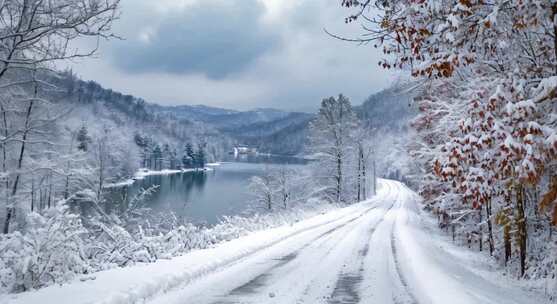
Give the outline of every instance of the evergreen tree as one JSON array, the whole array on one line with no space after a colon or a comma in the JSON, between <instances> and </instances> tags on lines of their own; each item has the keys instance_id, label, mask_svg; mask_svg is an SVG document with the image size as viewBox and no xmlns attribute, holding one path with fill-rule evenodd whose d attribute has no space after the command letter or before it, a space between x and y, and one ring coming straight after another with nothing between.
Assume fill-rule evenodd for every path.
<instances>
[{"instance_id":1,"label":"evergreen tree","mask_svg":"<svg viewBox=\"0 0 557 304\"><path fill-rule=\"evenodd\" d=\"M197 152L195 154L194 160L196 169L197 168L204 168L206 161L206 155L205 150L203 145L200 144L199 143Z\"/></svg>"},{"instance_id":2,"label":"evergreen tree","mask_svg":"<svg viewBox=\"0 0 557 304\"><path fill-rule=\"evenodd\" d=\"M142 168L147 166L147 162L149 155L148 146L149 148L149 139L136 132L134 135L134 141L136 144L141 150L140 154L141 156L141 164Z\"/></svg>"},{"instance_id":3,"label":"evergreen tree","mask_svg":"<svg viewBox=\"0 0 557 304\"><path fill-rule=\"evenodd\" d=\"M182 158L182 167L185 168L191 168L192 166L192 159L186 154L184 154Z\"/></svg>"},{"instance_id":4,"label":"evergreen tree","mask_svg":"<svg viewBox=\"0 0 557 304\"><path fill-rule=\"evenodd\" d=\"M176 169L178 166L177 157L177 153L176 149L173 149L170 153L170 161L169 159L170 165L170 169Z\"/></svg>"},{"instance_id":5,"label":"evergreen tree","mask_svg":"<svg viewBox=\"0 0 557 304\"><path fill-rule=\"evenodd\" d=\"M182 161L183 165L187 168L192 168L194 165L195 154L193 150L193 146L191 143L187 143L185 147L184 155L182 159Z\"/></svg>"},{"instance_id":6,"label":"evergreen tree","mask_svg":"<svg viewBox=\"0 0 557 304\"><path fill-rule=\"evenodd\" d=\"M171 168L171 152L169 144L165 143L163 147L161 159L161 170L162 168L162 167L167 168Z\"/></svg>"},{"instance_id":7,"label":"evergreen tree","mask_svg":"<svg viewBox=\"0 0 557 304\"><path fill-rule=\"evenodd\" d=\"M162 166L162 151L159 144L156 144L154 147L152 154L152 157L154 165L154 169L157 170L157 168L160 170Z\"/></svg>"},{"instance_id":8,"label":"evergreen tree","mask_svg":"<svg viewBox=\"0 0 557 304\"><path fill-rule=\"evenodd\" d=\"M78 150L86 152L88 151L89 144L90 144L92 140L88 133L87 127L84 125L82 125L77 134L77 138L76 138L78 143L77 148Z\"/></svg>"}]
</instances>

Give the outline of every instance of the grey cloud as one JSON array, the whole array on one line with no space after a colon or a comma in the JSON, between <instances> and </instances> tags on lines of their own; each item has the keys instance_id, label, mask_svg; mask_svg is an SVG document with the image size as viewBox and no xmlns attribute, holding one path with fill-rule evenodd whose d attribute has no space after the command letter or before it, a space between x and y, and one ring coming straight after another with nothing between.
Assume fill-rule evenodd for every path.
<instances>
[{"instance_id":1,"label":"grey cloud","mask_svg":"<svg viewBox=\"0 0 557 304\"><path fill-rule=\"evenodd\" d=\"M243 71L261 56L279 46L280 42L280 35L261 24L259 20L264 11L264 7L256 0L232 0L228 1L202 1L192 6L165 16L147 42L136 37L120 42L115 43L112 53L112 59L117 67L127 72L136 73L148 72L178 74L190 74L201 73L212 79L222 79L232 74Z\"/></svg>"},{"instance_id":2,"label":"grey cloud","mask_svg":"<svg viewBox=\"0 0 557 304\"><path fill-rule=\"evenodd\" d=\"M183 9L175 6L182 0L123 0L123 15L116 32L128 41L112 41L104 45L102 50L110 55L73 66L75 70L87 79L94 79L111 88L141 97L149 101L167 104L202 104L239 109L247 109L257 107L273 107L295 110L315 110L323 97L342 93L350 97L353 103L360 103L371 93L388 86L391 78L390 73L380 69L376 63L384 54L369 45L360 46L331 38L323 32L323 28L344 36L353 37L362 32L358 24L344 24L345 10L341 9L337 0L300 0L291 8L285 9L274 15L258 4L260 0L191 0L198 4ZM155 29L149 43L142 42L138 37L145 26ZM158 2L163 10L152 9ZM264 24L257 20L264 14Z\"/></svg>"}]
</instances>

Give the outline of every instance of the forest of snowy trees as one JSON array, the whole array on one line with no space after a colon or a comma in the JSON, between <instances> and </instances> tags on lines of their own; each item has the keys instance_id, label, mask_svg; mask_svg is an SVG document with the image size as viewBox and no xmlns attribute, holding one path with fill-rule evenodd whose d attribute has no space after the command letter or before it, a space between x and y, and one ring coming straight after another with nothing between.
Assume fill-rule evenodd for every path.
<instances>
[{"instance_id":1,"label":"forest of snowy trees","mask_svg":"<svg viewBox=\"0 0 557 304\"><path fill-rule=\"evenodd\" d=\"M133 177L138 170L197 169L223 156L234 143L231 135L226 135L209 123L231 120L230 124L218 127L247 132L254 129L272 139L274 145L292 153L300 153L308 121L313 115L264 109L245 113L206 108L206 120L187 119L180 116L182 112L147 103L143 99L104 88L94 81L82 81L70 70L58 71L64 61L95 55L96 49L80 49L73 46L78 39L115 39L110 25L119 17L119 1L92 0L83 2L69 0L49 1L0 1L0 181L0 218L3 230L0 236L0 292L19 292L68 281L75 277L114 267L120 267L174 256L194 248L200 248L241 233L239 228L229 229L231 218L209 234L205 229L176 219L172 214L156 215L147 211L142 202L155 188L144 189L134 197L128 198L124 211L111 208L107 188ZM364 150L359 151L355 143L343 146L341 177L323 176L322 192L330 196L333 180L343 184L334 201L353 202L370 191L361 185L359 189L349 186L352 176L365 183ZM288 170L280 170L274 177L265 181L273 186L272 202L266 207L287 210L313 196L313 188L302 182L311 178ZM288 129L292 121L300 126L296 140L280 134L282 140L274 139L275 133ZM242 219L238 225L261 227L260 221L273 219ZM331 124L331 134L320 134L324 150L336 132ZM349 103L343 99L342 115L353 116ZM336 105L331 104L330 115L339 115ZM349 136L352 141L353 135L342 131L338 135ZM342 120L341 128L348 126L349 120ZM323 168L332 164L323 158ZM279 142L288 142L289 148Z\"/></svg>"},{"instance_id":2,"label":"forest of snowy trees","mask_svg":"<svg viewBox=\"0 0 557 304\"><path fill-rule=\"evenodd\" d=\"M26 290L65 281L77 274L85 274L115 266L123 266L136 261L151 261L162 255L173 254L167 239L153 237L166 231L182 238L196 228L187 225L177 231L178 223L157 227L162 222L150 217L152 225L143 229L130 225L140 220L148 221L140 201L156 189L147 189L130 199L127 208L120 213L107 213L106 186L131 177L142 167L153 170L203 168L206 162L222 155L230 141L208 127L151 110L145 100L102 88L97 82L80 80L70 71L57 71L61 62L93 55L97 49L81 49L69 46L79 39L114 39L110 25L119 17L119 1L92 0L86 1L61 0L57 1L0 1L0 185L2 233L0 237L0 293ZM84 205L89 213L77 212Z\"/></svg>"},{"instance_id":3,"label":"forest of snowy trees","mask_svg":"<svg viewBox=\"0 0 557 304\"><path fill-rule=\"evenodd\" d=\"M287 209L299 206L300 202L304 203L312 199L335 204L350 204L362 201L372 196L375 191L375 177L373 141L369 127L358 118L348 98L342 95L335 97L330 97L323 99L317 116L310 122L306 144L306 149L311 156L311 163L303 168L289 169L282 167L274 169L267 169L264 175L252 178L249 188L253 195L255 203L270 212L275 208Z\"/></svg>"},{"instance_id":4,"label":"forest of snowy trees","mask_svg":"<svg viewBox=\"0 0 557 304\"><path fill-rule=\"evenodd\" d=\"M557 5L551 1L452 1L440 3L436 1L371 1L343 0L342 5L353 11L345 22L361 22L366 30L361 38L337 38L372 44L384 51L385 59L378 63L386 69L399 69L411 73L416 84L414 103L420 113L411 124L417 135L408 142L409 153L418 165L412 184L419 189L428 207L438 216L440 224L464 244L487 252L512 272L523 278L553 278L557 272L555 226L557 222L557 25Z\"/></svg>"},{"instance_id":5,"label":"forest of snowy trees","mask_svg":"<svg viewBox=\"0 0 557 304\"><path fill-rule=\"evenodd\" d=\"M312 174L317 181L317 187L326 199L333 202L356 202L364 200L372 194L371 184L372 152L371 140L369 130L360 122L352 108L350 101L344 95L340 95L336 98L330 97L323 100L317 118L311 123L308 147L314 155L316 162L312 164L313 170Z\"/></svg>"},{"instance_id":6,"label":"forest of snowy trees","mask_svg":"<svg viewBox=\"0 0 557 304\"><path fill-rule=\"evenodd\" d=\"M345 22L362 22L364 32L361 38L335 37L344 40L373 45L385 53L378 65L412 77L407 83L371 97L357 108L343 95L322 99L317 115L264 109L243 112L197 107L167 107L150 104L140 98L106 89L94 81L82 81L71 71L59 71L64 61L92 56L98 50L76 48L80 39L113 39L112 25L119 17L120 0L27 0L23 1L0 1L0 222L0 294L26 291L69 281L79 275L177 256L195 248L202 248L237 237L252 227L285 224L282 218L271 215L298 211L299 206L344 206L370 198L376 190L376 167L386 176L404 180L422 196L425 208L438 219L438 225L457 243L488 254L512 275L525 279L555 278L557 271L557 102L557 4L550 1L527 0L481 1L339 0L350 13ZM203 169L208 162L216 161L241 140L270 152L307 155L312 161L302 169L274 168L252 179L249 188L258 207L264 211L251 218L226 218L211 230L178 220L173 214L153 215L141 202L157 188L143 189L125 203L124 210L108 211L107 188L133 177L140 170Z\"/></svg>"}]
</instances>

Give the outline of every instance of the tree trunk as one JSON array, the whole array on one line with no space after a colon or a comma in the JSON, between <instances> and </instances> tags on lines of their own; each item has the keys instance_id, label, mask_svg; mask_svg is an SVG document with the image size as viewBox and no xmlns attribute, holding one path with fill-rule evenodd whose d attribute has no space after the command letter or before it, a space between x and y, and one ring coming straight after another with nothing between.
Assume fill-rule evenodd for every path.
<instances>
[{"instance_id":1,"label":"tree trunk","mask_svg":"<svg viewBox=\"0 0 557 304\"><path fill-rule=\"evenodd\" d=\"M362 183L363 199L366 200L367 198L367 176L366 167L366 163L365 158L362 165L362 175L363 179Z\"/></svg>"},{"instance_id":2,"label":"tree trunk","mask_svg":"<svg viewBox=\"0 0 557 304\"><path fill-rule=\"evenodd\" d=\"M51 207L52 191L52 176L49 176L48 178L49 182L48 198L47 205L49 209Z\"/></svg>"},{"instance_id":3,"label":"tree trunk","mask_svg":"<svg viewBox=\"0 0 557 304\"><path fill-rule=\"evenodd\" d=\"M30 101L26 112L26 116L25 120L24 129L22 136L22 141L19 155L17 165L17 174L15 178L10 197L10 201L14 199L14 197L17 193L19 183L21 174L20 171L22 167L23 160L25 151L27 137L30 130L29 127L31 115L34 103L34 100ZM14 215L15 211L15 202L10 202L8 207L6 219L4 225L3 233L5 234L9 233L9 229L10 223ZM35 85L35 98L37 93L38 88Z\"/></svg>"},{"instance_id":4,"label":"tree trunk","mask_svg":"<svg viewBox=\"0 0 557 304\"><path fill-rule=\"evenodd\" d=\"M341 195L342 187L341 189L342 177L342 156L339 152L337 155L337 181L336 198L337 202L340 202L341 200Z\"/></svg>"},{"instance_id":5,"label":"tree trunk","mask_svg":"<svg viewBox=\"0 0 557 304\"><path fill-rule=\"evenodd\" d=\"M557 3L554 3L552 7L552 17L554 36L554 56L555 54L554 63L555 75L557 75L557 24L556 20L557 10Z\"/></svg>"},{"instance_id":6,"label":"tree trunk","mask_svg":"<svg viewBox=\"0 0 557 304\"><path fill-rule=\"evenodd\" d=\"M31 187L31 209L32 213L34 211L35 203L34 199L35 197L35 182L33 177Z\"/></svg>"},{"instance_id":7,"label":"tree trunk","mask_svg":"<svg viewBox=\"0 0 557 304\"><path fill-rule=\"evenodd\" d=\"M100 201L102 196L102 193L104 185L104 157L103 153L104 153L102 146L102 143L99 143L99 178L98 180L99 184L97 192L97 200Z\"/></svg>"},{"instance_id":8,"label":"tree trunk","mask_svg":"<svg viewBox=\"0 0 557 304\"><path fill-rule=\"evenodd\" d=\"M361 157L360 148L358 151L358 155L357 176L357 200L358 202L361 201Z\"/></svg>"},{"instance_id":9,"label":"tree trunk","mask_svg":"<svg viewBox=\"0 0 557 304\"><path fill-rule=\"evenodd\" d=\"M376 195L377 193L377 184L376 167L376 161L374 157L373 162L373 194Z\"/></svg>"},{"instance_id":10,"label":"tree trunk","mask_svg":"<svg viewBox=\"0 0 557 304\"><path fill-rule=\"evenodd\" d=\"M2 152L3 156L2 163L2 171L4 174L6 179L5 182L5 192L6 198L5 196L6 208L7 208L6 213L5 226L11 219L11 215L9 195L9 177L7 173L7 155L6 142L3 142L2 147ZM1 107L3 119L4 138L8 138L8 130L7 115L7 111L2 105ZM4 228L4 232L10 227Z\"/></svg>"},{"instance_id":11,"label":"tree trunk","mask_svg":"<svg viewBox=\"0 0 557 304\"><path fill-rule=\"evenodd\" d=\"M486 217L488 228L488 239L490 255L492 256L494 251L494 240L493 236L492 217L492 213L491 200L488 200L486 204Z\"/></svg>"},{"instance_id":12,"label":"tree trunk","mask_svg":"<svg viewBox=\"0 0 557 304\"><path fill-rule=\"evenodd\" d=\"M504 240L505 260L505 265L506 267L512 255L512 247L510 233L510 226L509 228L510 223L506 223L504 229L503 228L504 236Z\"/></svg>"},{"instance_id":13,"label":"tree trunk","mask_svg":"<svg viewBox=\"0 0 557 304\"><path fill-rule=\"evenodd\" d=\"M71 134L70 146L69 149L69 153L70 157L67 162L67 169L65 182L64 191L64 199L68 199L70 190L69 188L70 184L71 166L71 157L73 150L74 138L75 136L73 132Z\"/></svg>"},{"instance_id":14,"label":"tree trunk","mask_svg":"<svg viewBox=\"0 0 557 304\"><path fill-rule=\"evenodd\" d=\"M483 230L482 223L483 220L482 211L480 207L479 214L479 250L480 252L483 251Z\"/></svg>"},{"instance_id":15,"label":"tree trunk","mask_svg":"<svg viewBox=\"0 0 557 304\"><path fill-rule=\"evenodd\" d=\"M524 189L522 184L518 183L516 190L516 215L515 219L517 227L517 240L519 248L520 260L520 271L521 277L524 276L525 271L526 267L527 233L527 220L525 216L524 205Z\"/></svg>"}]
</instances>

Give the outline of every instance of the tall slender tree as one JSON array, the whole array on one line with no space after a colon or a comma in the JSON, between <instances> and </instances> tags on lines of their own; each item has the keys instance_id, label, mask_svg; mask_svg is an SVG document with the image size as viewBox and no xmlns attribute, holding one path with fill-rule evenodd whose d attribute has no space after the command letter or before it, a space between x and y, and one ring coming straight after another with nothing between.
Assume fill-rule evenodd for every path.
<instances>
[{"instance_id":1,"label":"tall slender tree","mask_svg":"<svg viewBox=\"0 0 557 304\"><path fill-rule=\"evenodd\" d=\"M350 103L348 99L341 94L337 98L331 97L323 99L317 118L310 124L310 144L311 150L317 158L316 173L325 189L324 193L331 202L352 201L350 187L351 178L353 174L349 173L353 154L353 132L357 125L357 117L355 116Z\"/></svg>"}]
</instances>

